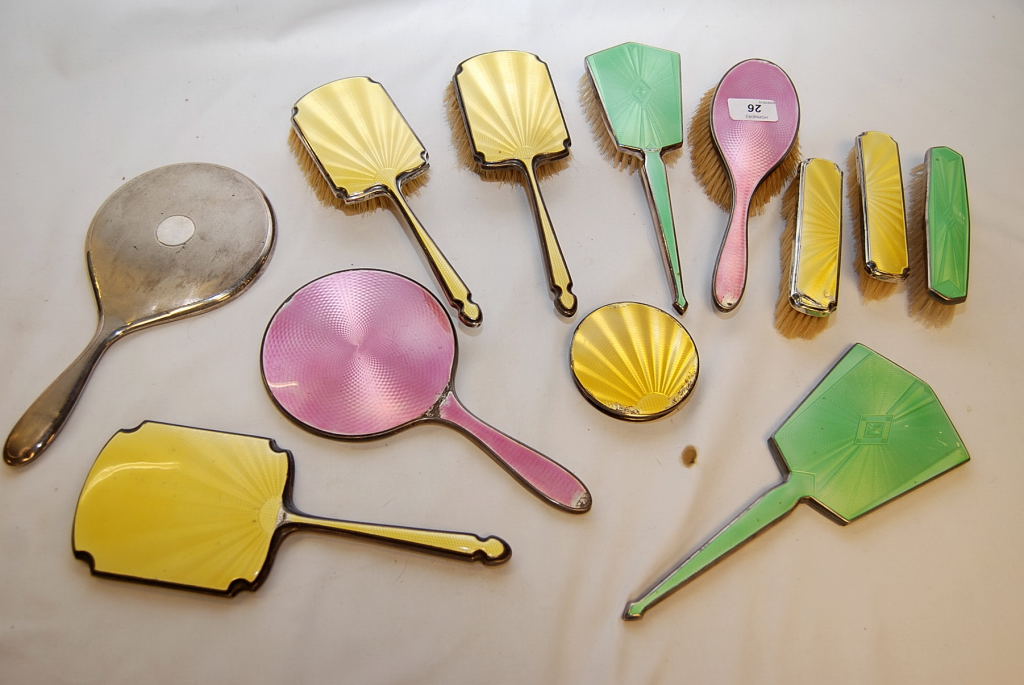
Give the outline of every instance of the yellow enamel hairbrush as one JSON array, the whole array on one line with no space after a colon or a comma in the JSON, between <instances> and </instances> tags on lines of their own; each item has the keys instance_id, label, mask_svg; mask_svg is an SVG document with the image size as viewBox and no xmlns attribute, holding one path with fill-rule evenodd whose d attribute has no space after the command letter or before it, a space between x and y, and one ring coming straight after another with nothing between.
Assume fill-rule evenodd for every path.
<instances>
[{"instance_id":1,"label":"yellow enamel hairbrush","mask_svg":"<svg viewBox=\"0 0 1024 685\"><path fill-rule=\"evenodd\" d=\"M570 140L547 65L534 54L516 51L499 51L479 55L460 63L454 77L454 87L476 163L483 168L510 168L520 170L525 176L543 246L550 287L558 311L565 316L573 316L577 308L577 298L572 292L572 281L543 199L537 179L538 166L569 155Z\"/></svg>"},{"instance_id":2,"label":"yellow enamel hairbrush","mask_svg":"<svg viewBox=\"0 0 1024 685\"><path fill-rule=\"evenodd\" d=\"M478 326L482 320L482 311L472 300L470 290L415 216L402 191L403 183L426 170L428 163L425 149L382 86L367 77L353 77L331 82L308 93L295 104L292 119L294 130L334 195L348 204L383 197L393 201L423 250L437 281L462 322L469 326Z\"/></svg>"}]
</instances>

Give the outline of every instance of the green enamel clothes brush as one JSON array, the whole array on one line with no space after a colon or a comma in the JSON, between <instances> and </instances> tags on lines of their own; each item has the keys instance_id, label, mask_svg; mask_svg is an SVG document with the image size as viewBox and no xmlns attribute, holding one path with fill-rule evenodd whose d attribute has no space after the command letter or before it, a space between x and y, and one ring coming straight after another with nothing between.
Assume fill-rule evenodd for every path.
<instances>
[{"instance_id":1,"label":"green enamel clothes brush","mask_svg":"<svg viewBox=\"0 0 1024 685\"><path fill-rule=\"evenodd\" d=\"M950 147L933 147L927 151L925 159L925 185L926 191L924 216L927 251L927 272L928 290L937 299L945 303L959 303L966 300L968 290L970 222L966 175L963 157Z\"/></svg>"},{"instance_id":2,"label":"green enamel clothes brush","mask_svg":"<svg viewBox=\"0 0 1024 685\"><path fill-rule=\"evenodd\" d=\"M604 122L618 149L628 161L642 161L644 185L659 235L665 263L673 292L673 307L682 314L688 306L684 294L666 167L662 155L667 151L681 147L683 142L680 70L679 53L635 43L625 43L588 56L585 61L587 72L599 100Z\"/></svg>"}]
</instances>

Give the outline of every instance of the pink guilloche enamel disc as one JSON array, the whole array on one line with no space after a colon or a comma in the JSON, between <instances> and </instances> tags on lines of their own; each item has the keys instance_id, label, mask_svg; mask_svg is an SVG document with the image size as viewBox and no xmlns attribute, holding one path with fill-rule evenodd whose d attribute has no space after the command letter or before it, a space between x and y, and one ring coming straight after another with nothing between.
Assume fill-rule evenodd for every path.
<instances>
[{"instance_id":1,"label":"pink guilloche enamel disc","mask_svg":"<svg viewBox=\"0 0 1024 685\"><path fill-rule=\"evenodd\" d=\"M346 437L366 437L389 431L421 417L431 409L450 384L455 356L455 338L452 324L436 298L417 283L391 272L359 269L332 273L301 287L280 307L267 328L261 353L264 381L277 404L294 419L320 432Z\"/></svg>"}]
</instances>

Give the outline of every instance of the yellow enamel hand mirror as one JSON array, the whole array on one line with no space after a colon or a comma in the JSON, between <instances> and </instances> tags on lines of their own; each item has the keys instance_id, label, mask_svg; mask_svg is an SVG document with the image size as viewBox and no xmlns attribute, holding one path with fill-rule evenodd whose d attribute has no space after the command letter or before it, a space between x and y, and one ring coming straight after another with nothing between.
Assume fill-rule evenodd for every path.
<instances>
[{"instance_id":1,"label":"yellow enamel hand mirror","mask_svg":"<svg viewBox=\"0 0 1024 685\"><path fill-rule=\"evenodd\" d=\"M116 432L96 459L80 495L74 523L73 546L75 556L88 562L95 574L232 595L244 589L254 590L264 581L279 543L287 534L301 527L340 532L489 564L507 561L511 549L498 537L480 538L471 534L380 525L314 517L303 514L292 506L293 458L268 439L145 421L139 428Z\"/></svg>"}]
</instances>

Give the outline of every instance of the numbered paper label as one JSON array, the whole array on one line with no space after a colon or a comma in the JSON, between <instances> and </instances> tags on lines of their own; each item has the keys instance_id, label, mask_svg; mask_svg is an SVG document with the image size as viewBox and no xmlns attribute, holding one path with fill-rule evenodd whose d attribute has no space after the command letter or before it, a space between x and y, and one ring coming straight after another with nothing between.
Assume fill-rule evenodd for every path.
<instances>
[{"instance_id":1,"label":"numbered paper label","mask_svg":"<svg viewBox=\"0 0 1024 685\"><path fill-rule=\"evenodd\" d=\"M778 122L778 114L775 100L729 98L728 103L730 118L739 121L755 121Z\"/></svg>"}]
</instances>

